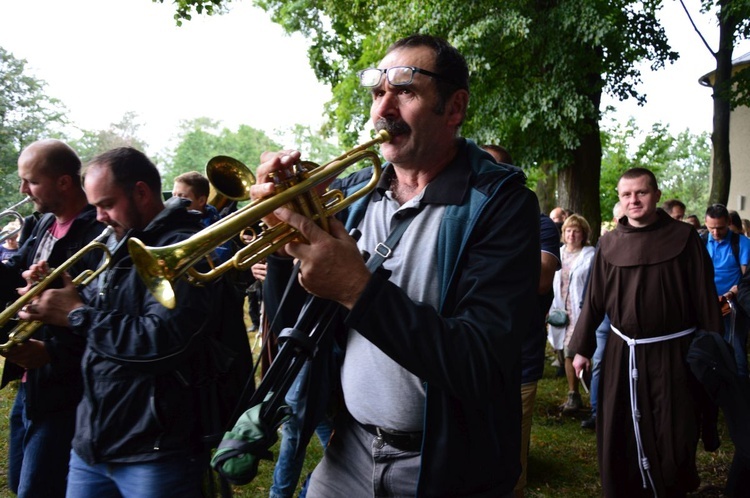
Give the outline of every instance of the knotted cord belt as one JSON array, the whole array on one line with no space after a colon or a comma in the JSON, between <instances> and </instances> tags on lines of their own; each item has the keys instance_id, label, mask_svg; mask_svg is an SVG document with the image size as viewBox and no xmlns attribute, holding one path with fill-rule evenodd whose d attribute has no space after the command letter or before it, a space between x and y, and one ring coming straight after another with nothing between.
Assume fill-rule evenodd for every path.
<instances>
[{"instance_id":1,"label":"knotted cord belt","mask_svg":"<svg viewBox=\"0 0 750 498\"><path fill-rule=\"evenodd\" d=\"M656 498L657 493L650 470L650 464L648 459L645 455L642 444L639 424L641 416L638 406L636 385L639 377L636 361L636 345L655 343L672 340L691 334L696 330L696 326L679 332L662 336L637 339L630 338L626 336L613 325L611 325L611 330L622 339L626 342L629 347L629 383L631 411L638 456L639 469L641 474L644 489L648 488L646 477L647 477Z\"/></svg>"}]
</instances>

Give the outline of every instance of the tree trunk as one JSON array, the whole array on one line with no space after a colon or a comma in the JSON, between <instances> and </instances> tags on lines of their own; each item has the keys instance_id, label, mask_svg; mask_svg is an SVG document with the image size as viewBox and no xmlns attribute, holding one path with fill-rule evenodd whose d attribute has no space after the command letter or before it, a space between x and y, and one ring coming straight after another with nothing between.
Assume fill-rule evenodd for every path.
<instances>
[{"instance_id":1,"label":"tree trunk","mask_svg":"<svg viewBox=\"0 0 750 498\"><path fill-rule=\"evenodd\" d=\"M584 217L591 227L590 243L595 244L600 234L601 216L599 192L601 171L601 163L602 149L598 123L592 121L592 131L581 137L581 144L574 152L574 161L572 165L559 171L558 176L558 187L560 206L570 210Z\"/></svg>"},{"instance_id":2,"label":"tree trunk","mask_svg":"<svg viewBox=\"0 0 750 498\"><path fill-rule=\"evenodd\" d=\"M548 214L556 206L555 193L556 179L555 174L552 169L553 164L549 162L542 162L540 166L542 173L541 177L537 182L535 190L537 195L541 212Z\"/></svg>"},{"instance_id":3,"label":"tree trunk","mask_svg":"<svg viewBox=\"0 0 750 498\"><path fill-rule=\"evenodd\" d=\"M713 149L712 180L709 198L709 204L719 203L726 205L728 201L731 181L731 161L729 148L730 106L730 97L731 85L733 41L736 23L732 16L725 15L721 12L719 13L720 41L719 49L715 55L716 63L715 78L713 84L713 129L711 137Z\"/></svg>"}]
</instances>

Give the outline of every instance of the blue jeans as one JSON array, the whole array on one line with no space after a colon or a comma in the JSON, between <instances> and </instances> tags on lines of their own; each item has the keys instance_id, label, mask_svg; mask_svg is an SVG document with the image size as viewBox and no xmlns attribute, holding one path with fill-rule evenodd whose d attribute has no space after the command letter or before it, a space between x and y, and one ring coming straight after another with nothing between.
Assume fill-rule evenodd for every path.
<instances>
[{"instance_id":1,"label":"blue jeans","mask_svg":"<svg viewBox=\"0 0 750 498\"><path fill-rule=\"evenodd\" d=\"M105 463L89 465L78 456L75 451L71 451L67 493L66 498L202 498L201 483L208 465L208 456L178 457L162 461L134 463Z\"/></svg>"},{"instance_id":2,"label":"blue jeans","mask_svg":"<svg viewBox=\"0 0 750 498\"><path fill-rule=\"evenodd\" d=\"M30 497L64 497L68 472L68 458L75 426L75 409L55 413L44 416L42 420L30 421L26 415L26 394L25 383L20 383L13 407L11 411L9 423L10 427L8 483L9 487L19 498Z\"/></svg>"},{"instance_id":3,"label":"blue jeans","mask_svg":"<svg viewBox=\"0 0 750 498\"><path fill-rule=\"evenodd\" d=\"M735 315L734 328L731 321L732 314L728 315L724 317L724 339L733 347L736 362L738 376L744 378L748 377L747 347L748 331L748 323L747 318L742 311L737 311L733 314ZM735 330L732 335L732 328ZM730 335L732 336L730 341Z\"/></svg>"},{"instance_id":4,"label":"blue jeans","mask_svg":"<svg viewBox=\"0 0 750 498\"><path fill-rule=\"evenodd\" d=\"M598 390L601 364L607 340L610 333L610 319L606 314L604 319L597 329L596 334L597 347L592 358L592 364L593 362L590 391L590 396L591 412L592 416L596 416L598 399Z\"/></svg>"},{"instance_id":5,"label":"blue jeans","mask_svg":"<svg viewBox=\"0 0 750 498\"><path fill-rule=\"evenodd\" d=\"M293 416L282 425L281 440L279 450L279 456L275 466L272 485L269 494L269 498L291 498L297 486L304 463L306 451L302 447L295 458L295 452L299 436L299 429L296 416L298 402L302 379L305 375L310 365L306 362L285 397L285 402L291 409ZM316 428L316 433L322 445L326 447L331 437L332 427L329 421L323 421ZM306 490L304 486L299 498L304 498Z\"/></svg>"}]
</instances>

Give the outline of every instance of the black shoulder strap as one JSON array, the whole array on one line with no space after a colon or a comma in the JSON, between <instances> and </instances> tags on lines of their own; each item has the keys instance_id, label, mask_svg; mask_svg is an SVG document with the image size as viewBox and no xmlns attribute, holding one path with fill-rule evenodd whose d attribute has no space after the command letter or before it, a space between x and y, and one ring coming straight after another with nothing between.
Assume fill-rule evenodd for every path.
<instances>
[{"instance_id":1,"label":"black shoulder strap","mask_svg":"<svg viewBox=\"0 0 750 498\"><path fill-rule=\"evenodd\" d=\"M375 272L392 253L399 240L415 217L421 210L422 205L420 203L420 207L404 210L402 217L398 218L386 240L377 244L373 255L371 255L367 262L367 267L371 272Z\"/></svg>"},{"instance_id":2,"label":"black shoulder strap","mask_svg":"<svg viewBox=\"0 0 750 498\"><path fill-rule=\"evenodd\" d=\"M741 270L741 265L739 253L740 235L734 231L730 230L730 239L731 249L738 266Z\"/></svg>"}]
</instances>

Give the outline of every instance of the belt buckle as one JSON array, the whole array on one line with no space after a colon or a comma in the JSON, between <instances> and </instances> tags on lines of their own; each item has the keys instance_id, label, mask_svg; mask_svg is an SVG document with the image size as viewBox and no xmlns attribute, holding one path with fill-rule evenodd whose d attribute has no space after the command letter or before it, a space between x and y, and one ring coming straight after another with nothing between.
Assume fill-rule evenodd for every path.
<instances>
[{"instance_id":1,"label":"belt buckle","mask_svg":"<svg viewBox=\"0 0 750 498\"><path fill-rule=\"evenodd\" d=\"M375 428L376 436L376 444L378 449L382 448L386 443L384 439L383 434L380 427L376 426Z\"/></svg>"}]
</instances>

